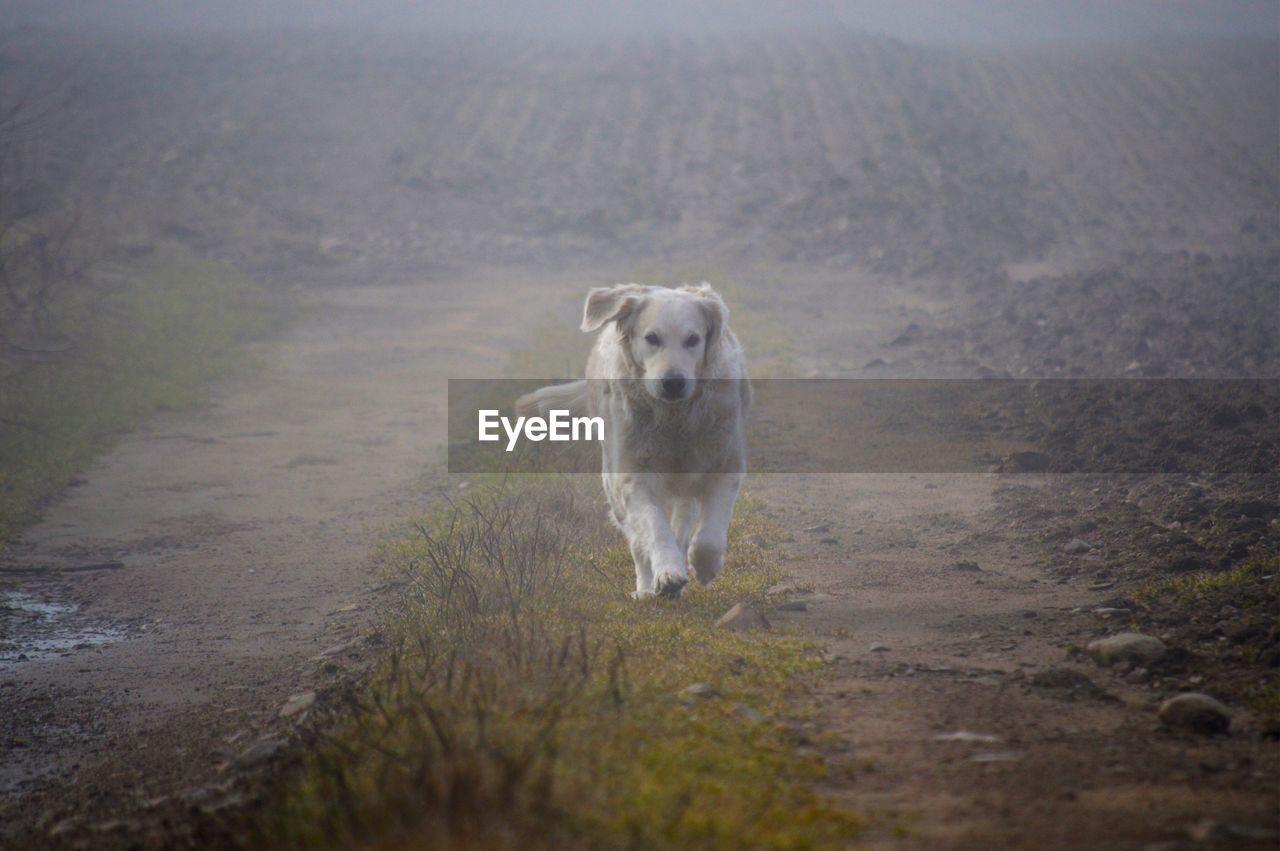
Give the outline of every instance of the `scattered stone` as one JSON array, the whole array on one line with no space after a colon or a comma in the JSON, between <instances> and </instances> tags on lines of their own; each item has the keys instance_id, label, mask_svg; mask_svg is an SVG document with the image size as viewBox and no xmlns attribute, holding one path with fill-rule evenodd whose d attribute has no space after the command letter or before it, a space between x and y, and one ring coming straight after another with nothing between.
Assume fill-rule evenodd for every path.
<instances>
[{"instance_id":1,"label":"scattered stone","mask_svg":"<svg viewBox=\"0 0 1280 851\"><path fill-rule=\"evenodd\" d=\"M955 732L939 734L932 737L932 741L937 742L967 742L994 743L999 741L998 736L961 730Z\"/></svg>"},{"instance_id":2,"label":"scattered stone","mask_svg":"<svg viewBox=\"0 0 1280 851\"><path fill-rule=\"evenodd\" d=\"M828 532L831 528L829 523L822 523L807 527L805 527L802 531L806 533L813 533L815 534Z\"/></svg>"},{"instance_id":3,"label":"scattered stone","mask_svg":"<svg viewBox=\"0 0 1280 851\"><path fill-rule=\"evenodd\" d=\"M1109 666L1119 662L1148 666L1160 660L1167 651L1166 645L1157 638L1138 633L1120 633L1120 634L1091 642L1086 646L1086 653L1101 665Z\"/></svg>"},{"instance_id":4,"label":"scattered stone","mask_svg":"<svg viewBox=\"0 0 1280 851\"><path fill-rule=\"evenodd\" d=\"M242 752L236 759L234 763L235 768L245 769L252 768L270 761L283 752L287 745L286 739L277 737L268 737L260 740Z\"/></svg>"},{"instance_id":5,"label":"scattered stone","mask_svg":"<svg viewBox=\"0 0 1280 851\"><path fill-rule=\"evenodd\" d=\"M717 626L730 630L769 629L769 623L763 615L752 608L741 603L737 603L722 616L717 622Z\"/></svg>"},{"instance_id":6,"label":"scattered stone","mask_svg":"<svg viewBox=\"0 0 1280 851\"><path fill-rule=\"evenodd\" d=\"M1228 708L1215 699L1202 693L1184 693L1168 700L1159 708L1159 719L1167 727L1188 729L1201 734L1210 735L1227 732L1230 726L1231 716Z\"/></svg>"},{"instance_id":7,"label":"scattered stone","mask_svg":"<svg viewBox=\"0 0 1280 851\"><path fill-rule=\"evenodd\" d=\"M316 693L313 691L306 691L291 695L280 709L279 716L283 718L287 718L295 716L305 712L314 705L316 698Z\"/></svg>"},{"instance_id":8,"label":"scattered stone","mask_svg":"<svg viewBox=\"0 0 1280 851\"><path fill-rule=\"evenodd\" d=\"M1097 591L1105 590L1115 586L1115 581L1102 581L1093 583L1088 586L1088 590Z\"/></svg>"},{"instance_id":9,"label":"scattered stone","mask_svg":"<svg viewBox=\"0 0 1280 851\"><path fill-rule=\"evenodd\" d=\"M1132 683L1141 683L1147 681L1150 675L1149 671L1144 667L1139 666L1132 669L1125 676L1125 681Z\"/></svg>"},{"instance_id":10,"label":"scattered stone","mask_svg":"<svg viewBox=\"0 0 1280 851\"><path fill-rule=\"evenodd\" d=\"M323 651L319 654L312 658L312 661L319 661L339 655L349 649L351 645L347 643L335 645Z\"/></svg>"},{"instance_id":11,"label":"scattered stone","mask_svg":"<svg viewBox=\"0 0 1280 851\"><path fill-rule=\"evenodd\" d=\"M873 643L868 647L869 652L887 652L891 649L886 645L878 643Z\"/></svg>"},{"instance_id":12,"label":"scattered stone","mask_svg":"<svg viewBox=\"0 0 1280 851\"><path fill-rule=\"evenodd\" d=\"M1093 546L1079 537L1069 540L1063 547L1063 552L1069 555L1078 555L1086 553L1092 550Z\"/></svg>"},{"instance_id":13,"label":"scattered stone","mask_svg":"<svg viewBox=\"0 0 1280 851\"><path fill-rule=\"evenodd\" d=\"M333 610L334 614L343 613L348 613L358 611L363 607L358 603L351 603L339 607Z\"/></svg>"},{"instance_id":14,"label":"scattered stone","mask_svg":"<svg viewBox=\"0 0 1280 851\"><path fill-rule=\"evenodd\" d=\"M781 580L768 588L765 592L767 596L778 596L788 594L798 590L794 582L790 580Z\"/></svg>"},{"instance_id":15,"label":"scattered stone","mask_svg":"<svg viewBox=\"0 0 1280 851\"><path fill-rule=\"evenodd\" d=\"M98 834L102 834L125 833L132 832L137 830L137 823L121 819L112 819L95 824L91 827L91 831Z\"/></svg>"},{"instance_id":16,"label":"scattered stone","mask_svg":"<svg viewBox=\"0 0 1280 851\"><path fill-rule=\"evenodd\" d=\"M946 566L946 569L961 572L982 572L981 568L975 561L959 561Z\"/></svg>"},{"instance_id":17,"label":"scattered stone","mask_svg":"<svg viewBox=\"0 0 1280 851\"><path fill-rule=\"evenodd\" d=\"M239 793L233 793L200 806L199 809L202 814L213 816L243 807L248 801L247 797Z\"/></svg>"},{"instance_id":18,"label":"scattered stone","mask_svg":"<svg viewBox=\"0 0 1280 851\"><path fill-rule=\"evenodd\" d=\"M834 537L825 537L821 539L820 538L819 543L823 545L838 545L839 543L838 539Z\"/></svg>"},{"instance_id":19,"label":"scattered stone","mask_svg":"<svg viewBox=\"0 0 1280 851\"><path fill-rule=\"evenodd\" d=\"M794 600L781 603L776 606L776 611L787 612L806 612L808 607L806 602L802 600Z\"/></svg>"},{"instance_id":20,"label":"scattered stone","mask_svg":"<svg viewBox=\"0 0 1280 851\"><path fill-rule=\"evenodd\" d=\"M685 694L692 697L707 699L718 697L720 693L716 687L708 683L700 682L687 686L684 690Z\"/></svg>"},{"instance_id":21,"label":"scattered stone","mask_svg":"<svg viewBox=\"0 0 1280 851\"><path fill-rule=\"evenodd\" d=\"M1005 751L1007 752L990 752L974 754L969 759L970 762L979 763L991 763L1014 762L1022 760L1024 756L1021 752Z\"/></svg>"}]
</instances>

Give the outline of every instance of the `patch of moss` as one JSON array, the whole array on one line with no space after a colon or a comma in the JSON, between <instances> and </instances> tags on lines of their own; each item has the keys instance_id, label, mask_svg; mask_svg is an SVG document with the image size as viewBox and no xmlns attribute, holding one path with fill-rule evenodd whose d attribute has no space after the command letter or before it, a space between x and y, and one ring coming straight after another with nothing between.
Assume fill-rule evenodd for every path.
<instances>
[{"instance_id":1,"label":"patch of moss","mask_svg":"<svg viewBox=\"0 0 1280 851\"><path fill-rule=\"evenodd\" d=\"M1181 576L1154 579L1145 584L1134 593L1134 599L1144 602L1168 596L1183 602L1191 602L1215 591L1246 584L1264 576L1280 574L1280 556L1248 558L1225 571L1215 572L1203 571Z\"/></svg>"},{"instance_id":2,"label":"patch of moss","mask_svg":"<svg viewBox=\"0 0 1280 851\"><path fill-rule=\"evenodd\" d=\"M725 574L711 586L691 586L681 600L630 600L631 556L606 523L593 487L572 477L527 477L475 483L463 504L415 520L416 533L390 542L377 555L382 568L406 581L406 593L394 625L395 648L367 691L352 696L310 755L304 772L247 835L272 847L438 847L442 845L565 847L837 847L850 843L862 825L858 816L823 799L813 788L825 771L819 759L798 750L793 732L799 701L820 661L813 646L783 632L735 632L716 627L717 617L737 601L768 609L765 591L781 575L778 562L755 536L777 540L759 505L745 498L731 531ZM700 698L685 691L693 683L709 683L716 695Z\"/></svg>"}]
</instances>

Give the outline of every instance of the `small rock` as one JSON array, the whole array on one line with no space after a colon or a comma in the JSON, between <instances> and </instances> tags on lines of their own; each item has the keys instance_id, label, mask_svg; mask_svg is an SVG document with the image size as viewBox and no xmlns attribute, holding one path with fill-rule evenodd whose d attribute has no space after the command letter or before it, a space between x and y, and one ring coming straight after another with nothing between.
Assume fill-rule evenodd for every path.
<instances>
[{"instance_id":1,"label":"small rock","mask_svg":"<svg viewBox=\"0 0 1280 851\"><path fill-rule=\"evenodd\" d=\"M717 626L730 630L769 629L769 623L763 615L752 608L739 602L726 612L717 622Z\"/></svg>"},{"instance_id":2,"label":"small rock","mask_svg":"<svg viewBox=\"0 0 1280 851\"><path fill-rule=\"evenodd\" d=\"M838 545L839 542L837 538L833 537L825 537L821 539L820 538L819 543L823 545Z\"/></svg>"},{"instance_id":3,"label":"small rock","mask_svg":"<svg viewBox=\"0 0 1280 851\"><path fill-rule=\"evenodd\" d=\"M350 644L345 643L343 644L335 645L323 651L316 656L312 657L312 661L319 661L341 654L350 648Z\"/></svg>"},{"instance_id":4,"label":"small rock","mask_svg":"<svg viewBox=\"0 0 1280 851\"><path fill-rule=\"evenodd\" d=\"M775 607L777 611L786 612L803 612L807 611L807 603L802 600L794 600L781 603Z\"/></svg>"},{"instance_id":5,"label":"small rock","mask_svg":"<svg viewBox=\"0 0 1280 851\"><path fill-rule=\"evenodd\" d=\"M277 737L268 737L260 740L242 752L234 762L235 767L242 769L252 768L272 760L284 750L287 744L285 739Z\"/></svg>"},{"instance_id":6,"label":"small rock","mask_svg":"<svg viewBox=\"0 0 1280 851\"><path fill-rule=\"evenodd\" d=\"M975 754L969 758L969 762L980 763L989 763L1016 762L1022 760L1024 755L1020 752L1007 751L1005 752L991 752Z\"/></svg>"},{"instance_id":7,"label":"small rock","mask_svg":"<svg viewBox=\"0 0 1280 851\"><path fill-rule=\"evenodd\" d=\"M1070 555L1077 555L1086 553L1093 549L1092 545L1082 539L1077 537L1070 540L1063 547L1063 552Z\"/></svg>"},{"instance_id":8,"label":"small rock","mask_svg":"<svg viewBox=\"0 0 1280 851\"><path fill-rule=\"evenodd\" d=\"M289 718L304 712L309 709L314 705L316 698L316 693L313 691L305 691L290 696L280 710L279 716L283 718Z\"/></svg>"},{"instance_id":9,"label":"small rock","mask_svg":"<svg viewBox=\"0 0 1280 851\"><path fill-rule=\"evenodd\" d=\"M1086 646L1086 652L1100 664L1106 666L1121 662L1137 665L1150 665L1158 661L1167 651L1166 645L1156 638L1138 633L1123 633L1091 642Z\"/></svg>"},{"instance_id":10,"label":"small rock","mask_svg":"<svg viewBox=\"0 0 1280 851\"><path fill-rule=\"evenodd\" d=\"M889 647L883 644L877 643L873 643L868 648L869 652L887 652L891 649Z\"/></svg>"},{"instance_id":11,"label":"small rock","mask_svg":"<svg viewBox=\"0 0 1280 851\"><path fill-rule=\"evenodd\" d=\"M749 535L745 538L745 542L750 545L760 549L770 549L769 544L763 535L757 533Z\"/></svg>"},{"instance_id":12,"label":"small rock","mask_svg":"<svg viewBox=\"0 0 1280 851\"><path fill-rule=\"evenodd\" d=\"M998 736L961 730L955 732L939 734L932 737L932 741L937 742L967 742L994 743L999 741Z\"/></svg>"},{"instance_id":13,"label":"small rock","mask_svg":"<svg viewBox=\"0 0 1280 851\"><path fill-rule=\"evenodd\" d=\"M1141 683L1145 682L1149 679L1150 675L1149 671L1144 667L1139 666L1134 668L1125 675L1125 680L1131 683Z\"/></svg>"},{"instance_id":14,"label":"small rock","mask_svg":"<svg viewBox=\"0 0 1280 851\"><path fill-rule=\"evenodd\" d=\"M684 689L684 693L692 697L708 699L718 697L720 693L716 687L708 683L700 682L688 686Z\"/></svg>"},{"instance_id":15,"label":"small rock","mask_svg":"<svg viewBox=\"0 0 1280 851\"><path fill-rule=\"evenodd\" d=\"M830 523L821 523L813 526L805 527L802 531L806 533L823 533L830 530Z\"/></svg>"},{"instance_id":16,"label":"small rock","mask_svg":"<svg viewBox=\"0 0 1280 851\"><path fill-rule=\"evenodd\" d=\"M1159 708L1159 718L1165 726L1170 727L1188 729L1201 734L1210 735L1226 732L1230 726L1231 715L1226 706L1210 696L1199 693L1184 693L1168 700Z\"/></svg>"},{"instance_id":17,"label":"small rock","mask_svg":"<svg viewBox=\"0 0 1280 851\"><path fill-rule=\"evenodd\" d=\"M121 819L112 819L92 825L91 830L95 833L102 834L125 833L137 830L137 823Z\"/></svg>"},{"instance_id":18,"label":"small rock","mask_svg":"<svg viewBox=\"0 0 1280 851\"><path fill-rule=\"evenodd\" d=\"M788 594L797 590L795 583L790 580L781 580L768 588L765 592L767 596L778 596Z\"/></svg>"}]
</instances>

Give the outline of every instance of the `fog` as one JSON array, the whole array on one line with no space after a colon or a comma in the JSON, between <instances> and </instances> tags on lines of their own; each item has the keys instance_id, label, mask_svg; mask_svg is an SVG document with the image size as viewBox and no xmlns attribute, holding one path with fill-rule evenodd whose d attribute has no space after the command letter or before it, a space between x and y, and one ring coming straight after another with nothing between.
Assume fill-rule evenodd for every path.
<instances>
[{"instance_id":1,"label":"fog","mask_svg":"<svg viewBox=\"0 0 1280 851\"><path fill-rule=\"evenodd\" d=\"M353 3L330 0L231 0L215 4L185 0L116 0L91 4L75 0L2 0L0 16L6 26L79 26L117 30L142 30L330 28L389 31L447 31L468 30L565 35L662 32L706 33L783 28L818 30L841 28L886 34L917 42L992 42L1010 39L1108 38L1163 35L1273 35L1280 31L1280 5L1274 0L976 0L850 0L846 2L785 2L781 0L649 0L531 2L527 0L435 0L428 2L381 0Z\"/></svg>"}]
</instances>

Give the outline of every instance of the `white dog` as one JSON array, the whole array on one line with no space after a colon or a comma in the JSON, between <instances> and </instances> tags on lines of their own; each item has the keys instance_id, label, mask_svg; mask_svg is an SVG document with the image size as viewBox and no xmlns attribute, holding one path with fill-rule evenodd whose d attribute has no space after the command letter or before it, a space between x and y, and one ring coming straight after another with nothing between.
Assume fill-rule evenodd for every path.
<instances>
[{"instance_id":1,"label":"white dog","mask_svg":"<svg viewBox=\"0 0 1280 851\"><path fill-rule=\"evenodd\" d=\"M604 418L602 478L614 521L627 537L636 567L636 596L679 596L692 570L701 583L711 583L722 568L729 522L745 470L744 420L752 398L742 349L728 325L728 310L719 295L706 283L674 289L629 284L589 291L580 328L589 334L603 327L588 358L586 380L543 388L516 401L519 414L545 416L551 409Z\"/></svg>"}]
</instances>

